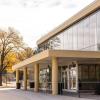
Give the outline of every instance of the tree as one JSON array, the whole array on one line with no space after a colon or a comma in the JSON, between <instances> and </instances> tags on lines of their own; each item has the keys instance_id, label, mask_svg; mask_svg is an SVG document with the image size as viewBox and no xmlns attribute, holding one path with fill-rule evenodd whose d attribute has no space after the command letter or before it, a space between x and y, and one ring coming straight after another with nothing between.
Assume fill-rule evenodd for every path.
<instances>
[{"instance_id":1,"label":"tree","mask_svg":"<svg viewBox=\"0 0 100 100\"><path fill-rule=\"evenodd\" d=\"M12 67L14 64L18 63L18 60L16 56L16 52L12 51L13 52L9 52L7 56L5 58L4 64L6 65L6 69L5 69L8 74L9 72L12 73L13 72Z\"/></svg>"},{"instance_id":2,"label":"tree","mask_svg":"<svg viewBox=\"0 0 100 100\"><path fill-rule=\"evenodd\" d=\"M24 49L16 53L17 57L16 55L17 61L18 62L19 62L31 57L34 55L34 50L33 49L29 47L24 47L26 48L22 48ZM22 80L24 78L22 77L23 71L19 71L20 75L19 73L20 80Z\"/></svg>"},{"instance_id":3,"label":"tree","mask_svg":"<svg viewBox=\"0 0 100 100\"><path fill-rule=\"evenodd\" d=\"M13 51L20 49L22 46L23 48L23 40L21 36L19 36L19 32L14 29L10 27L6 30L2 30L1 28L0 33L0 86L2 86L2 75L7 66L6 64L8 63L5 64L5 59L8 54Z\"/></svg>"},{"instance_id":4,"label":"tree","mask_svg":"<svg viewBox=\"0 0 100 100\"><path fill-rule=\"evenodd\" d=\"M17 59L20 61L22 61L33 56L34 54L34 50L33 49L29 47L25 47L24 49L23 47L23 50L17 53Z\"/></svg>"}]
</instances>

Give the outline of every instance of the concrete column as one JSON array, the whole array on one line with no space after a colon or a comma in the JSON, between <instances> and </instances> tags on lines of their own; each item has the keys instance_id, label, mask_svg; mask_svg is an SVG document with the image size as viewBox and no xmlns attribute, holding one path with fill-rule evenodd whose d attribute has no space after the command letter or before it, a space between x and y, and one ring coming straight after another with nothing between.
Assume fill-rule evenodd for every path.
<instances>
[{"instance_id":1,"label":"concrete column","mask_svg":"<svg viewBox=\"0 0 100 100\"><path fill-rule=\"evenodd\" d=\"M27 90L27 68L25 68L27 67L23 68L23 74L24 86L24 90Z\"/></svg>"},{"instance_id":2,"label":"concrete column","mask_svg":"<svg viewBox=\"0 0 100 100\"><path fill-rule=\"evenodd\" d=\"M16 73L16 84L19 83L19 70L17 68Z\"/></svg>"},{"instance_id":3,"label":"concrete column","mask_svg":"<svg viewBox=\"0 0 100 100\"><path fill-rule=\"evenodd\" d=\"M35 64L34 68L35 66L34 71L34 76L35 84L34 91L37 92L39 91L39 64Z\"/></svg>"},{"instance_id":4,"label":"concrete column","mask_svg":"<svg viewBox=\"0 0 100 100\"><path fill-rule=\"evenodd\" d=\"M57 95L58 93L58 67L57 58L56 57L52 57L52 93L53 95Z\"/></svg>"}]
</instances>

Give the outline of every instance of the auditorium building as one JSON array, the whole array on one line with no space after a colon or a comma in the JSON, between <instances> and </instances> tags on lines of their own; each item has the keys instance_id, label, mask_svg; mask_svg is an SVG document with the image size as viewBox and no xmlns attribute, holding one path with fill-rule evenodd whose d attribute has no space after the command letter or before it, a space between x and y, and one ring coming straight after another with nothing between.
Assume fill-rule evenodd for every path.
<instances>
[{"instance_id":1,"label":"auditorium building","mask_svg":"<svg viewBox=\"0 0 100 100\"><path fill-rule=\"evenodd\" d=\"M84 92L95 92L98 87L96 87L100 85L100 34L100 0L95 0L95 1L70 18L56 28L51 31L44 36L37 40L37 48L35 51L34 56L23 61L13 66L13 68L16 72L16 84L18 89L18 82L19 84L22 80L23 81L23 87L26 91L29 84L30 83L34 83L33 86L33 91L36 92L46 92L50 93L54 95L61 94L73 93ZM22 73L23 77L21 81L20 79L20 71L24 72Z\"/></svg>"}]
</instances>

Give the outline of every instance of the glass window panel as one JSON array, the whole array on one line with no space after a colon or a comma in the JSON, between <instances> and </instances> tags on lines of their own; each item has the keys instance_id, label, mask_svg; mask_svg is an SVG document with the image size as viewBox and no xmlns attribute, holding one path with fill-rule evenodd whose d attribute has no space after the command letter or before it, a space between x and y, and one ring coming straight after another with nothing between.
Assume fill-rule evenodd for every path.
<instances>
[{"instance_id":1,"label":"glass window panel","mask_svg":"<svg viewBox=\"0 0 100 100\"><path fill-rule=\"evenodd\" d=\"M51 48L56 49L62 49L63 43L63 39L62 34L60 34L56 36L51 39Z\"/></svg>"},{"instance_id":2,"label":"glass window panel","mask_svg":"<svg viewBox=\"0 0 100 100\"><path fill-rule=\"evenodd\" d=\"M77 50L77 45L78 47L77 42L78 42L77 39L78 38L77 35L77 24L73 26L73 49L76 50Z\"/></svg>"},{"instance_id":3,"label":"glass window panel","mask_svg":"<svg viewBox=\"0 0 100 100\"><path fill-rule=\"evenodd\" d=\"M97 16L97 40L98 46L98 50L100 50L100 11L98 11Z\"/></svg>"},{"instance_id":4,"label":"glass window panel","mask_svg":"<svg viewBox=\"0 0 100 100\"><path fill-rule=\"evenodd\" d=\"M40 46L42 48L41 51L48 48L48 44L49 46L49 48L54 49L58 49L73 50L97 50L97 46L99 51L100 47L100 38L99 40L100 34L99 35L100 31L100 10L94 13L82 20L78 23L77 23L73 26L72 26L64 31L58 35L47 41L47 43L44 43L42 47Z\"/></svg>"},{"instance_id":5,"label":"glass window panel","mask_svg":"<svg viewBox=\"0 0 100 100\"><path fill-rule=\"evenodd\" d=\"M96 65L90 65L89 68L89 80L91 81L95 81L96 79L95 66Z\"/></svg>"},{"instance_id":6,"label":"glass window panel","mask_svg":"<svg viewBox=\"0 0 100 100\"><path fill-rule=\"evenodd\" d=\"M54 43L53 39L50 39L48 43L48 48L51 49L56 49L54 47ZM55 38L55 37L54 36L54 38Z\"/></svg>"},{"instance_id":7,"label":"glass window panel","mask_svg":"<svg viewBox=\"0 0 100 100\"><path fill-rule=\"evenodd\" d=\"M54 41L53 44L54 49L60 49L61 47L61 37L60 39L59 35L58 35L54 37L53 40Z\"/></svg>"},{"instance_id":8,"label":"glass window panel","mask_svg":"<svg viewBox=\"0 0 100 100\"><path fill-rule=\"evenodd\" d=\"M77 76L76 67L74 67L71 65L69 69L69 85L70 89L76 89L76 78Z\"/></svg>"},{"instance_id":9,"label":"glass window panel","mask_svg":"<svg viewBox=\"0 0 100 100\"><path fill-rule=\"evenodd\" d=\"M83 25L83 21L79 23L78 24L78 50L80 50L84 48L84 38Z\"/></svg>"},{"instance_id":10,"label":"glass window panel","mask_svg":"<svg viewBox=\"0 0 100 100\"><path fill-rule=\"evenodd\" d=\"M40 69L39 77L40 87L41 88L46 88L50 89L51 87L51 83L50 85L51 81L51 73L50 68L44 68Z\"/></svg>"},{"instance_id":11,"label":"glass window panel","mask_svg":"<svg viewBox=\"0 0 100 100\"><path fill-rule=\"evenodd\" d=\"M88 66L84 65L82 65L81 69L82 67L82 79L83 81L87 81L88 79Z\"/></svg>"},{"instance_id":12,"label":"glass window panel","mask_svg":"<svg viewBox=\"0 0 100 100\"><path fill-rule=\"evenodd\" d=\"M68 80L66 79L68 79L67 72L67 66L62 66L61 69L62 69L61 72L61 77L62 77L61 81L63 84L63 89L68 89L67 84L68 86L67 82L68 84Z\"/></svg>"},{"instance_id":13,"label":"glass window panel","mask_svg":"<svg viewBox=\"0 0 100 100\"><path fill-rule=\"evenodd\" d=\"M72 28L71 28L69 29L68 30L68 49L71 50L73 49L73 37Z\"/></svg>"},{"instance_id":14,"label":"glass window panel","mask_svg":"<svg viewBox=\"0 0 100 100\"><path fill-rule=\"evenodd\" d=\"M96 65L96 77L97 81L100 81L100 65Z\"/></svg>"},{"instance_id":15,"label":"glass window panel","mask_svg":"<svg viewBox=\"0 0 100 100\"><path fill-rule=\"evenodd\" d=\"M78 67L78 77L81 82L82 77L81 79L82 73L82 69L80 64Z\"/></svg>"},{"instance_id":16,"label":"glass window panel","mask_svg":"<svg viewBox=\"0 0 100 100\"><path fill-rule=\"evenodd\" d=\"M96 48L95 44L96 46L96 14L94 14L90 16L90 45L89 49L91 50L95 50Z\"/></svg>"},{"instance_id":17,"label":"glass window panel","mask_svg":"<svg viewBox=\"0 0 100 100\"><path fill-rule=\"evenodd\" d=\"M77 50L77 24L73 26L73 49L76 50Z\"/></svg>"},{"instance_id":18,"label":"glass window panel","mask_svg":"<svg viewBox=\"0 0 100 100\"><path fill-rule=\"evenodd\" d=\"M66 29L64 32L64 49L67 50L68 48L68 34L66 33L68 33Z\"/></svg>"},{"instance_id":19,"label":"glass window panel","mask_svg":"<svg viewBox=\"0 0 100 100\"><path fill-rule=\"evenodd\" d=\"M90 25L89 21L90 23L89 18L88 18L84 20L84 27L83 25L84 31L84 50L88 50L88 49L90 45Z\"/></svg>"}]
</instances>

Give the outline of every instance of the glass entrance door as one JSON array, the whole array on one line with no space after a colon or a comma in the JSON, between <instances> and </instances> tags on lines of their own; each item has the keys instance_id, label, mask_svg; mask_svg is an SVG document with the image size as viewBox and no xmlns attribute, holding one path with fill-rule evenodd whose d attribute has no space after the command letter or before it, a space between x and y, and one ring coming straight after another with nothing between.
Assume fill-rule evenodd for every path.
<instances>
[{"instance_id":1,"label":"glass entrance door","mask_svg":"<svg viewBox=\"0 0 100 100\"><path fill-rule=\"evenodd\" d=\"M77 78L76 80L77 76L77 75L76 71L77 73L76 68L77 67L69 66L69 88L72 90L76 90L77 88Z\"/></svg>"},{"instance_id":2,"label":"glass entrance door","mask_svg":"<svg viewBox=\"0 0 100 100\"><path fill-rule=\"evenodd\" d=\"M62 77L63 89L67 89L68 88L67 83L68 83L67 80L68 82L67 77L68 79L67 75L67 71L66 70L62 72Z\"/></svg>"},{"instance_id":3,"label":"glass entrance door","mask_svg":"<svg viewBox=\"0 0 100 100\"><path fill-rule=\"evenodd\" d=\"M69 65L69 68L68 66L66 67L62 67L62 71L61 78L62 76L63 89L70 90L76 90L77 88L77 73L76 66Z\"/></svg>"}]
</instances>

